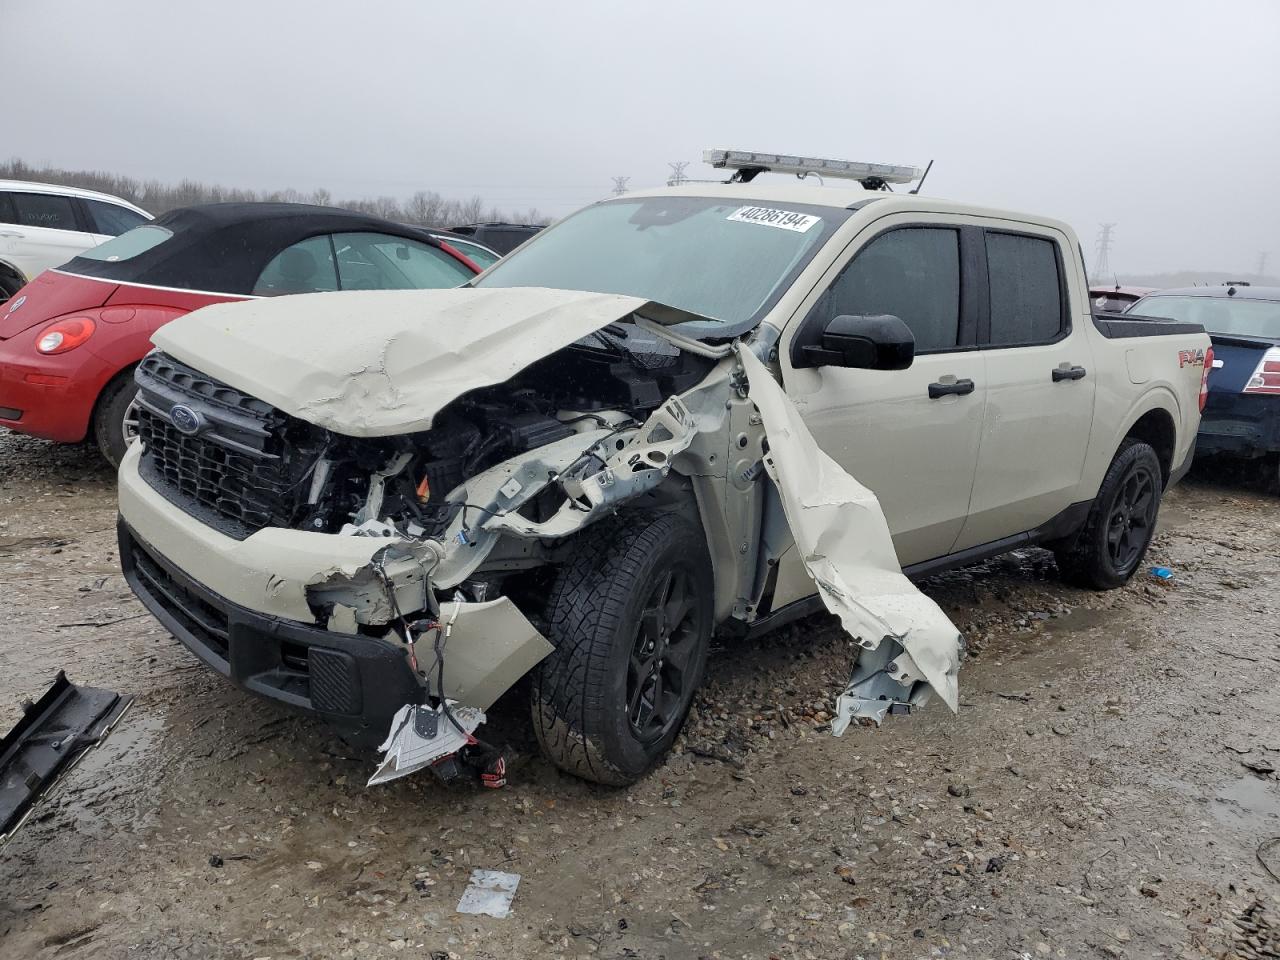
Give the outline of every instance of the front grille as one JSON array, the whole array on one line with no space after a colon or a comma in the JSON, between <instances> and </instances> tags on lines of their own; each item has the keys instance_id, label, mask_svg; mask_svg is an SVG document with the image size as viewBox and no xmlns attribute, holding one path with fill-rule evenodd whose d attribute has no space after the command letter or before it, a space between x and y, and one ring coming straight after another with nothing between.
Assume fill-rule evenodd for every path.
<instances>
[{"instance_id":1,"label":"front grille","mask_svg":"<svg viewBox=\"0 0 1280 960\"><path fill-rule=\"evenodd\" d=\"M158 352L144 358L136 373L139 386L138 433L144 449L140 471L149 484L169 500L197 518L240 540L265 526L291 526L298 498L297 492L309 464L283 441L287 429L312 429L278 411L269 404L204 375ZM194 435L176 428L169 412L180 404L198 413L202 425Z\"/></svg>"}]
</instances>

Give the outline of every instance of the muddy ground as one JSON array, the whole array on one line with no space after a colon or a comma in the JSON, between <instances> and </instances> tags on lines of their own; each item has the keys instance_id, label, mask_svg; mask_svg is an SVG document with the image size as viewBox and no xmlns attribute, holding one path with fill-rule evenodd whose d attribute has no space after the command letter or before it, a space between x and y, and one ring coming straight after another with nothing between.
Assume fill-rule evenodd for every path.
<instances>
[{"instance_id":1,"label":"muddy ground","mask_svg":"<svg viewBox=\"0 0 1280 960\"><path fill-rule=\"evenodd\" d=\"M536 755L518 695L501 703L488 730L509 749L511 785L498 792L438 784L426 774L368 790L374 757L354 754L320 725L235 690L204 668L140 610L116 569L113 478L88 448L58 447L0 433L0 720L12 722L22 698L38 694L61 667L76 681L136 694L136 703L111 739L88 757L0 855L0 957L392 957L817 958L962 956L974 958L1280 956L1280 883L1265 871L1258 846L1280 832L1280 500L1233 478L1195 477L1169 495L1151 560L1175 570L1167 583L1144 572L1122 591L1093 595L1060 585L1050 555L1033 549L925 584L970 638L958 717L941 705L832 739L824 721L850 664L851 645L822 617L712 657L709 685L673 759L631 790L602 790L561 775ZM454 912L473 867L521 874L513 915L499 921Z\"/></svg>"}]
</instances>

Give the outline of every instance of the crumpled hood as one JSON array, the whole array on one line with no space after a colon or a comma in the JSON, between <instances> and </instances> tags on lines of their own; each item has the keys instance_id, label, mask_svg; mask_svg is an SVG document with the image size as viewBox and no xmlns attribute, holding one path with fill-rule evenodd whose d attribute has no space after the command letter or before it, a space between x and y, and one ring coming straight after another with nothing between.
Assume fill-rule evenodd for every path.
<instances>
[{"instance_id":1,"label":"crumpled hood","mask_svg":"<svg viewBox=\"0 0 1280 960\"><path fill-rule=\"evenodd\" d=\"M696 317L637 297L537 288L456 289L412 291L353 291L288 296L208 306L167 324L152 339L166 353L208 375L272 404L282 411L344 435L360 437L393 435L429 429L434 416L449 402L468 391L503 382L533 362L637 311L659 322L676 322Z\"/></svg>"}]
</instances>

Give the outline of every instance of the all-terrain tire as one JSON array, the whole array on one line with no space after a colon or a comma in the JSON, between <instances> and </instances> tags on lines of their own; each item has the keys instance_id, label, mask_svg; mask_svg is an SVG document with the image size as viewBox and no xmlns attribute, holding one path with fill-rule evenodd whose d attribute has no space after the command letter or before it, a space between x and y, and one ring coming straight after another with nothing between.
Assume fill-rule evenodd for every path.
<instances>
[{"instance_id":1,"label":"all-terrain tire","mask_svg":"<svg viewBox=\"0 0 1280 960\"><path fill-rule=\"evenodd\" d=\"M1078 533L1054 547L1060 572L1066 582L1089 589L1106 590L1124 585L1141 565L1154 533L1163 486L1163 475L1157 454L1149 444L1130 438L1121 445L1104 478L1084 525ZM1152 501L1135 510L1124 502L1134 490L1148 489ZM1122 525L1126 529L1117 536Z\"/></svg>"},{"instance_id":2,"label":"all-terrain tire","mask_svg":"<svg viewBox=\"0 0 1280 960\"><path fill-rule=\"evenodd\" d=\"M667 753L685 720L704 671L714 615L713 575L703 532L678 514L640 511L619 515L591 526L576 540L572 559L559 570L546 607L547 636L556 649L535 668L530 688L533 725L543 753L562 770L601 784L620 786L637 781ZM668 628L672 639L655 651L648 644L662 634L659 621L676 623ZM666 706L644 713L649 702Z\"/></svg>"},{"instance_id":3,"label":"all-terrain tire","mask_svg":"<svg viewBox=\"0 0 1280 960\"><path fill-rule=\"evenodd\" d=\"M128 447L125 431L126 414L137 393L137 387L130 369L118 376L105 387L96 404L92 428L94 439L101 453L113 467L118 467Z\"/></svg>"}]
</instances>

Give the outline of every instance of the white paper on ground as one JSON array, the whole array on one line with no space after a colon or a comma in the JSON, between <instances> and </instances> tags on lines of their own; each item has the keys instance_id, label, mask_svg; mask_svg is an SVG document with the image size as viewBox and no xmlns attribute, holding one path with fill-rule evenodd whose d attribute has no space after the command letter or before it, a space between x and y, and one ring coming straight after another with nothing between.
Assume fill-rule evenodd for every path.
<instances>
[{"instance_id":1,"label":"white paper on ground","mask_svg":"<svg viewBox=\"0 0 1280 960\"><path fill-rule=\"evenodd\" d=\"M457 907L457 912L468 914L482 914L501 919L509 916L513 899L520 880L520 875L496 871L476 869L472 871L469 886L465 889Z\"/></svg>"}]
</instances>

